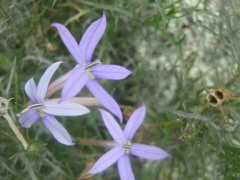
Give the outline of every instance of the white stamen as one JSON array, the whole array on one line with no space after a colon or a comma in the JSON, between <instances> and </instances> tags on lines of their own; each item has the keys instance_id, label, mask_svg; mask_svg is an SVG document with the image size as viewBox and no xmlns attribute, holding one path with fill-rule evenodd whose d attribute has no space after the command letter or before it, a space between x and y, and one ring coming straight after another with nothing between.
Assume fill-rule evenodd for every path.
<instances>
[{"instance_id":1,"label":"white stamen","mask_svg":"<svg viewBox=\"0 0 240 180\"><path fill-rule=\"evenodd\" d=\"M101 63L101 61L97 59L98 60L96 60L85 65L85 69L88 69L97 65L100 65Z\"/></svg>"},{"instance_id":2,"label":"white stamen","mask_svg":"<svg viewBox=\"0 0 240 180\"><path fill-rule=\"evenodd\" d=\"M41 113L42 110L41 109L43 108L43 104L33 104L24 109L19 113L17 115L18 117L21 116L21 115L29 110L34 109L39 109Z\"/></svg>"}]
</instances>

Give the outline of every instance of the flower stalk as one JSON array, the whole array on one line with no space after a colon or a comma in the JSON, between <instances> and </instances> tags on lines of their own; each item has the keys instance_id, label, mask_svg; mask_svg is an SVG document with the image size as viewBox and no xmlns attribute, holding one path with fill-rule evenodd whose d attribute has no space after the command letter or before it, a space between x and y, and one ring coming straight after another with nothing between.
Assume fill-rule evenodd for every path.
<instances>
[{"instance_id":1,"label":"flower stalk","mask_svg":"<svg viewBox=\"0 0 240 180\"><path fill-rule=\"evenodd\" d=\"M73 97L75 98L71 98L67 100L65 101L67 101L79 104L81 105L90 107L91 106L101 107L102 106L99 101L95 98L91 97ZM53 100L60 101L61 99L59 98L55 98L57 99L50 99Z\"/></svg>"},{"instance_id":2,"label":"flower stalk","mask_svg":"<svg viewBox=\"0 0 240 180\"><path fill-rule=\"evenodd\" d=\"M100 147L112 148L116 146L117 144L116 142L112 141L99 140L91 139L83 139L85 140L81 140L81 144L90 145L92 145Z\"/></svg>"},{"instance_id":3,"label":"flower stalk","mask_svg":"<svg viewBox=\"0 0 240 180\"><path fill-rule=\"evenodd\" d=\"M8 106L9 100L8 100L4 98L0 97L0 115L4 117L8 123L10 127L22 145L25 151L28 147L28 143L27 142L17 127L13 121L11 117L8 113Z\"/></svg>"}]
</instances>

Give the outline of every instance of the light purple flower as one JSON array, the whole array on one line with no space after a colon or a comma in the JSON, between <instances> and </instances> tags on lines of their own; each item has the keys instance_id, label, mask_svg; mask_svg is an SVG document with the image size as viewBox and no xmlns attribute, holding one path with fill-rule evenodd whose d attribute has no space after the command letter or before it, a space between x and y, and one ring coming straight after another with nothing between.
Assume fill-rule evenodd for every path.
<instances>
[{"instance_id":1,"label":"light purple flower","mask_svg":"<svg viewBox=\"0 0 240 180\"><path fill-rule=\"evenodd\" d=\"M127 77L131 72L125 68L117 65L102 65L100 60L92 61L92 56L96 46L104 33L106 26L106 17L104 12L102 17L91 24L85 32L79 44L78 44L69 31L65 26L59 23L54 23L51 25L58 29L57 30L63 42L70 53L74 59L78 64L69 77L65 82L62 92L62 100L73 97L79 93L82 88L86 85L91 93L99 100L102 105L117 116L122 122L122 114L120 109L117 103L101 85L96 80L96 78L118 80L123 79Z\"/></svg>"},{"instance_id":2,"label":"light purple flower","mask_svg":"<svg viewBox=\"0 0 240 180\"><path fill-rule=\"evenodd\" d=\"M140 158L143 158L151 160L161 160L169 156L169 154L160 148L155 146L133 143L132 140L138 128L139 128L143 121L146 113L146 108L144 104L142 107L138 108L131 116L126 125L123 132L116 120L111 116L111 114L104 110L100 110L104 123L108 130L111 135L115 141L113 144L113 148L102 156L96 162L92 167L87 173L89 175L98 173L106 169L117 161L118 165L118 169L121 180L135 180L132 170L129 156L130 154Z\"/></svg>"},{"instance_id":3,"label":"light purple flower","mask_svg":"<svg viewBox=\"0 0 240 180\"><path fill-rule=\"evenodd\" d=\"M85 114L89 112L89 109L81 105L68 101L66 101L59 103L59 100L44 100L50 80L54 73L62 62L57 62L49 66L41 78L37 87L32 77L25 85L25 89L26 93L30 99L32 104L30 105L19 114L19 121L22 127L26 128L30 128L39 118L42 118L42 121L45 126L60 143L67 145L73 145L72 139L69 134L63 126L57 121L53 115L62 116L76 116Z\"/></svg>"}]
</instances>

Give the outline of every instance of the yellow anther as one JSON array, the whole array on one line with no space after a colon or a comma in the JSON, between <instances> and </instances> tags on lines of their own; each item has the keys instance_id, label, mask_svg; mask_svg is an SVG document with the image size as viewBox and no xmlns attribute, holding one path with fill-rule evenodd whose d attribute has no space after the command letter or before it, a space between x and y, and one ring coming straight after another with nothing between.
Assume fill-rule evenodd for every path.
<instances>
[{"instance_id":1,"label":"yellow anther","mask_svg":"<svg viewBox=\"0 0 240 180\"><path fill-rule=\"evenodd\" d=\"M95 79L95 77L89 69L86 69L86 71L88 75L90 78L91 79Z\"/></svg>"},{"instance_id":2,"label":"yellow anther","mask_svg":"<svg viewBox=\"0 0 240 180\"><path fill-rule=\"evenodd\" d=\"M39 107L40 117L44 117L45 113L43 109L43 107L41 107L40 109Z\"/></svg>"},{"instance_id":3,"label":"yellow anther","mask_svg":"<svg viewBox=\"0 0 240 180\"><path fill-rule=\"evenodd\" d=\"M127 154L129 154L130 150L133 149L132 143L130 141L126 141L126 142L127 143L123 144L124 152Z\"/></svg>"}]
</instances>

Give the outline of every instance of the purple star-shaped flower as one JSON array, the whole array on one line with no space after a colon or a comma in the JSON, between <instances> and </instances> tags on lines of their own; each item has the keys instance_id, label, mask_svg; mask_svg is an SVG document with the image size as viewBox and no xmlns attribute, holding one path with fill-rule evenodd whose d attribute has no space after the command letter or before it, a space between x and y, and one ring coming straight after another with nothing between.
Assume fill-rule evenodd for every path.
<instances>
[{"instance_id":1,"label":"purple star-shaped flower","mask_svg":"<svg viewBox=\"0 0 240 180\"><path fill-rule=\"evenodd\" d=\"M86 31L83 36L79 44L78 44L69 31L65 26L59 23L54 23L51 25L58 29L57 30L63 42L70 53L78 64L76 68L74 68L68 79L65 82L62 92L61 96L62 100L73 97L86 85L91 93L99 100L102 105L117 116L122 122L122 114L120 108L116 102L109 94L96 80L96 78L118 80L123 79L127 77L131 72L125 68L117 65L102 65L99 60L93 61L91 63L93 53L96 46L104 33L106 26L106 17L104 12L102 17L91 24Z\"/></svg>"},{"instance_id":2,"label":"purple star-shaped flower","mask_svg":"<svg viewBox=\"0 0 240 180\"><path fill-rule=\"evenodd\" d=\"M53 115L62 116L76 116L85 114L89 112L89 109L81 105L68 101L66 101L59 103L59 100L44 100L50 80L54 73L62 62L57 62L49 66L41 78L37 87L32 78L26 82L25 89L26 93L30 99L32 104L25 109L19 113L19 121L22 127L29 128L41 117L42 121L45 126L60 143L67 145L74 145L69 134L63 126L57 121Z\"/></svg>"},{"instance_id":3,"label":"purple star-shaped flower","mask_svg":"<svg viewBox=\"0 0 240 180\"><path fill-rule=\"evenodd\" d=\"M146 108L144 104L143 106L137 109L131 116L126 125L124 132L116 121L111 114L103 110L100 110L104 123L108 130L111 135L115 141L113 148L97 160L97 161L93 166L87 173L89 175L98 173L106 169L117 161L118 161L118 169L121 180L135 180L132 170L129 156L130 154L141 158L145 158L151 160L160 160L165 158L169 156L169 154L160 148L153 146L135 143L131 142L135 134L135 133L142 123L144 119L146 112Z\"/></svg>"}]
</instances>

